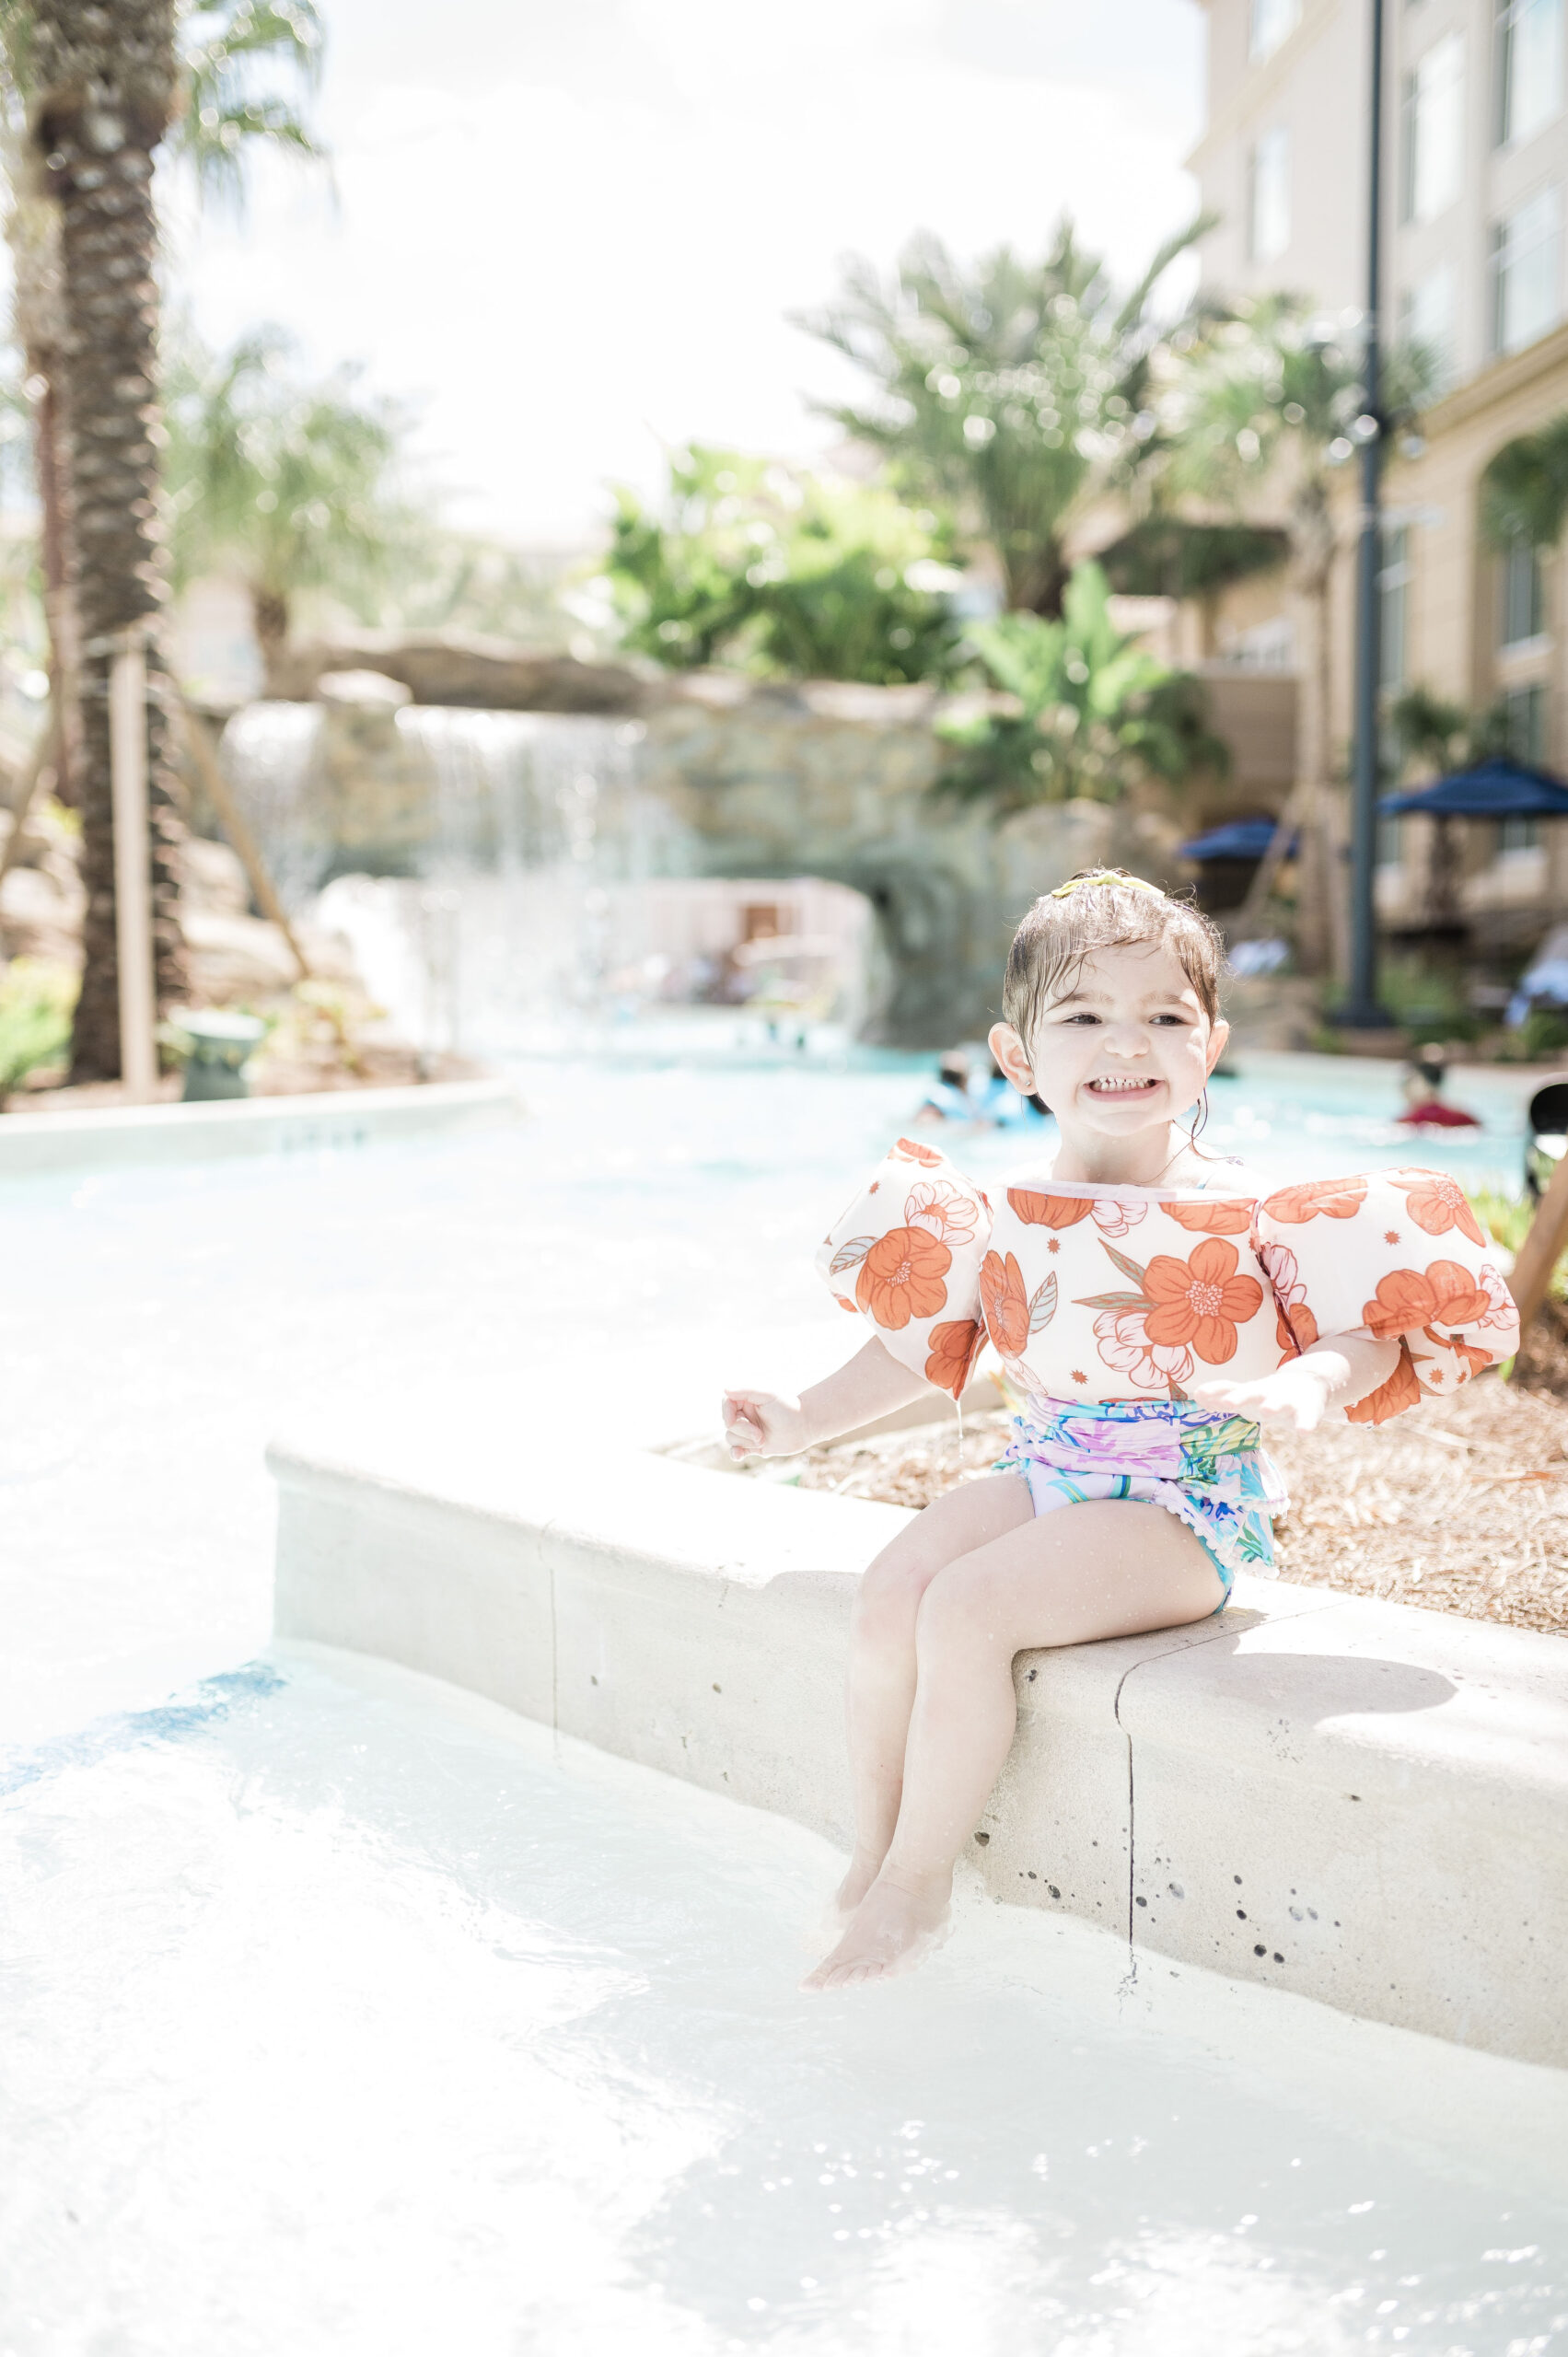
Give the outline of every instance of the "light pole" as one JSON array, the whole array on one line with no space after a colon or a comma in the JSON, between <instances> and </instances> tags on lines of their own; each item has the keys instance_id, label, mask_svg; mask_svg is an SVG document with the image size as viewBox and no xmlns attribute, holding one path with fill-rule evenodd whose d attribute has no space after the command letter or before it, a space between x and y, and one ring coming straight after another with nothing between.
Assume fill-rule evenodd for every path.
<instances>
[{"instance_id":1,"label":"light pole","mask_svg":"<svg viewBox=\"0 0 1568 2357\"><path fill-rule=\"evenodd\" d=\"M1348 996L1336 1019L1348 1028L1388 1028L1393 1018L1378 1003L1376 986L1377 948L1375 890L1378 793L1381 523L1381 472L1386 426L1382 407L1380 338L1384 0L1370 0L1371 39L1368 156L1367 269L1363 416L1356 423L1361 443L1362 510L1357 562L1350 910L1350 966Z\"/></svg>"}]
</instances>

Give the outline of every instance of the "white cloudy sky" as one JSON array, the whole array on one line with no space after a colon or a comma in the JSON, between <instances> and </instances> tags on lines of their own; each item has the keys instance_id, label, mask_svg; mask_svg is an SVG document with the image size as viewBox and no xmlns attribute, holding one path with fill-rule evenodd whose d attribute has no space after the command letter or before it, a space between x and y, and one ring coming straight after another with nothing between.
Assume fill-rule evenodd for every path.
<instances>
[{"instance_id":1,"label":"white cloudy sky","mask_svg":"<svg viewBox=\"0 0 1568 2357\"><path fill-rule=\"evenodd\" d=\"M1181 160L1200 128L1202 16L1193 0L324 0L331 39L319 118L335 161L336 204L296 173L264 171L243 229L213 222L178 234L177 274L203 334L219 343L264 319L294 330L315 366L359 359L376 386L420 401L424 442L463 521L530 544L579 543L595 530L608 478L652 486L663 473L662 447L691 437L808 456L830 437L804 402L847 389L848 371L785 319L833 293L839 255L855 249L887 265L917 226L967 252L1005 238L1038 250L1064 206L1125 273L1194 206Z\"/></svg>"}]
</instances>

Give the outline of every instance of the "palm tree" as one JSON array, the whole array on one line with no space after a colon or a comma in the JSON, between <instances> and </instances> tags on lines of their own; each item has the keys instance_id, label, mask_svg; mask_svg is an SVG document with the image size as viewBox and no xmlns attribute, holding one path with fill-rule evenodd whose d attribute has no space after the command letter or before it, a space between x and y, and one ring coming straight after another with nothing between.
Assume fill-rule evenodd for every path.
<instances>
[{"instance_id":1,"label":"palm tree","mask_svg":"<svg viewBox=\"0 0 1568 2357\"><path fill-rule=\"evenodd\" d=\"M1364 402L1358 351L1307 314L1296 297L1277 296L1241 305L1198 341L1166 404L1170 438L1158 485L1163 500L1192 499L1277 521L1285 533L1287 575L1295 602L1299 691L1294 811L1302 837L1296 954L1306 971L1323 971L1330 962L1336 833L1330 797L1332 658L1328 601L1339 538L1333 499L1333 476L1357 446ZM1396 354L1388 373L1395 405L1415 384L1415 362Z\"/></svg>"},{"instance_id":2,"label":"palm tree","mask_svg":"<svg viewBox=\"0 0 1568 2357\"><path fill-rule=\"evenodd\" d=\"M271 694L280 692L276 666L289 633L291 597L301 588L330 586L351 599L382 577L395 550L415 528L413 516L400 506L390 483L405 422L391 406L356 396L352 371L343 370L318 385L302 384L289 370L289 341L276 329L244 337L227 356L215 361L192 345L170 366L166 409L169 443L167 473L173 524L176 586L204 570L231 565L246 581Z\"/></svg>"},{"instance_id":3,"label":"palm tree","mask_svg":"<svg viewBox=\"0 0 1568 2357\"><path fill-rule=\"evenodd\" d=\"M1071 575L1059 621L1015 612L970 628L970 642L997 687L1015 701L1016 711L959 717L937 725L955 752L937 781L938 793L988 805L1000 819L1046 802L1083 797L1114 802L1135 777L1154 777L1177 786L1200 769L1223 773L1230 762L1226 747L1206 730L1202 683L1164 665L1113 625L1106 577L1098 564L1086 561Z\"/></svg>"},{"instance_id":4,"label":"palm tree","mask_svg":"<svg viewBox=\"0 0 1568 2357\"><path fill-rule=\"evenodd\" d=\"M1069 519L1092 490L1126 476L1156 430L1156 374L1162 332L1150 309L1155 291L1170 265L1207 225L1201 219L1165 243L1131 293L1118 296L1099 258L1085 252L1065 219L1043 261L1028 263L1004 246L970 268L957 261L935 237L923 237L908 248L889 285L866 261L849 263L841 299L797 322L857 364L877 389L871 404L818 405L850 435L884 453L909 493L953 508L970 540L991 547L1003 574L1008 608L1058 616L1069 573L1065 543Z\"/></svg>"},{"instance_id":5,"label":"palm tree","mask_svg":"<svg viewBox=\"0 0 1568 2357\"><path fill-rule=\"evenodd\" d=\"M0 0L0 37L8 70L5 133L12 200L6 228L17 258L17 326L34 400L55 708L69 748L83 829L85 970L74 1043L73 1077L114 1077L120 1065L107 683L117 634L139 628L149 639L148 759L157 984L160 1004L179 999L185 987L175 861L179 835L157 631L168 594L165 541L159 509L157 222L153 201L153 157L165 139L192 165L200 186L232 196L241 142L256 136L295 148L309 144L285 100L269 97L257 81L264 58L284 52L310 75L319 41L311 0L257 6L234 0L192 20L198 37L181 52L176 0Z\"/></svg>"}]
</instances>

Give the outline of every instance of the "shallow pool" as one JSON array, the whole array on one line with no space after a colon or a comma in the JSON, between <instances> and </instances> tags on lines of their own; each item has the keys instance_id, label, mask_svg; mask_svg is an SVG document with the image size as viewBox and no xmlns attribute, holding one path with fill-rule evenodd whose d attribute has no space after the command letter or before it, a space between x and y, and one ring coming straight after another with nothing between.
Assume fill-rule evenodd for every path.
<instances>
[{"instance_id":1,"label":"shallow pool","mask_svg":"<svg viewBox=\"0 0 1568 2357\"><path fill-rule=\"evenodd\" d=\"M1515 2357L1562 2348L1568 2329L1568 2216L1548 2157L1559 2078L1344 2021L1303 2003L1145 1966L1128 1985L1122 1948L1089 1928L970 1901L949 1945L918 1979L831 2002L796 1992L833 1858L799 1829L571 1746L405 1672L297 1655L221 1678L169 1710L106 1724L15 1762L0 1829L10 1924L2 2094L9 2183L0 2217L4 2346L17 2357L390 2357L809 2352L811 2357L1183 2357L1394 2348L1423 2357Z\"/></svg>"},{"instance_id":2,"label":"shallow pool","mask_svg":"<svg viewBox=\"0 0 1568 2357\"><path fill-rule=\"evenodd\" d=\"M1086 1928L972 1904L928 1972L870 1999L807 2002L795 1992L832 1860L805 1833L550 1739L489 1708L372 1665L263 1655L269 1629L272 1499L261 1456L268 1432L351 1400L363 1410L575 1394L613 1437L616 1336L837 1321L808 1266L813 1239L919 1093L909 1060L874 1057L841 1069L613 1055L530 1066L525 1123L453 1143L9 1185L0 1195L7 1409L0 1428L5 2035L1 2047L0 2348L21 2357L314 2357L314 2351L610 2353L1067 2351L1071 2357L1396 2347L1442 2357L1511 2357L1568 2347L1568 2082L1163 1968L1124 1987L1125 1952ZM1282 1177L1402 1156L1392 1079L1262 1059L1217 1105L1212 1134ZM1518 1138L1502 1083L1476 1154L1507 1175ZM1016 1139L957 1141L978 1173L1017 1159Z\"/></svg>"}]
</instances>

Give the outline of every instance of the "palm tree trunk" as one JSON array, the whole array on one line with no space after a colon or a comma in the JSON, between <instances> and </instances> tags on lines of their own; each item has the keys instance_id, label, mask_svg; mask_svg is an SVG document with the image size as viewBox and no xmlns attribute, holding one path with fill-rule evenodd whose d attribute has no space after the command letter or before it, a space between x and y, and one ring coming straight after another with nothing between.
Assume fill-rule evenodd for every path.
<instances>
[{"instance_id":1,"label":"palm tree trunk","mask_svg":"<svg viewBox=\"0 0 1568 2357\"><path fill-rule=\"evenodd\" d=\"M286 592L257 584L251 586L252 626L263 665L263 695L272 698L283 698L285 686L280 667L287 649L290 616Z\"/></svg>"},{"instance_id":2,"label":"palm tree trunk","mask_svg":"<svg viewBox=\"0 0 1568 2357\"><path fill-rule=\"evenodd\" d=\"M53 790L61 800L73 802L80 741L68 490L60 463L62 390L60 355L64 335L58 209L37 192L17 117L11 114L4 125L4 165L10 195L5 231L13 266L12 328L23 355L25 386L31 407L34 467L41 517L41 550L45 620L50 644L51 702L58 720L52 760L55 772Z\"/></svg>"},{"instance_id":3,"label":"palm tree trunk","mask_svg":"<svg viewBox=\"0 0 1568 2357\"><path fill-rule=\"evenodd\" d=\"M82 737L78 795L83 825L84 975L74 1039L73 1078L118 1077L120 1056L108 693L110 663L119 634L140 629L148 641L148 770L156 973L160 1010L182 997L187 987L179 912L179 820L160 628L168 595L157 459L157 226L153 204L153 153L168 124L175 87L174 0L119 0L109 9L87 0L34 0L32 138L44 188L59 207L63 319L58 389L63 396L60 447L75 547Z\"/></svg>"}]
</instances>

